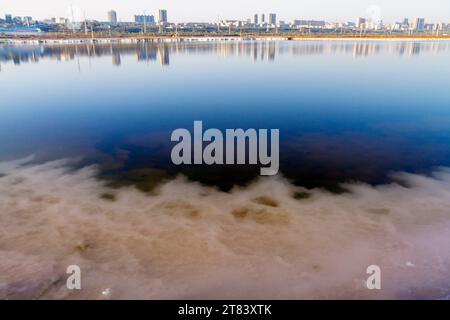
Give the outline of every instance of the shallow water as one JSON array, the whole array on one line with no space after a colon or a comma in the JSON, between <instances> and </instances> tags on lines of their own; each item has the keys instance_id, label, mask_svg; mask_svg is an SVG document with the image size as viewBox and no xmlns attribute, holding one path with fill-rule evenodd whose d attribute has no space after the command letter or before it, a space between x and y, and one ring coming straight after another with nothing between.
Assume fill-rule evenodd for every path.
<instances>
[{"instance_id":1,"label":"shallow water","mask_svg":"<svg viewBox=\"0 0 450 320\"><path fill-rule=\"evenodd\" d=\"M172 298L238 298L259 299L298 298L438 299L450 296L450 118L448 81L450 76L450 41L304 41L257 41L245 42L53 46L0 46L0 298L77 299ZM194 120L202 120L205 127L230 128L280 128L280 175L273 177L259 177L259 168L249 166L214 167L174 166L170 165L170 132L178 127L191 128ZM66 290L66 266L76 264L82 268L82 291ZM382 271L382 290L366 290L367 265L378 264Z\"/></svg>"},{"instance_id":2,"label":"shallow water","mask_svg":"<svg viewBox=\"0 0 450 320\"><path fill-rule=\"evenodd\" d=\"M357 298L380 299L444 298L450 293L450 250L449 246L450 222L450 169L442 169L430 177L399 173L396 178L408 187L396 184L373 187L363 184L346 185L351 193L337 195L318 189L309 191L291 184L279 177L262 178L246 188L236 188L227 193L187 181L181 177L160 186L154 194L144 193L132 188L108 189L97 179L94 166L75 171L69 170L70 160L60 160L39 165L30 165L25 162L0 163L0 245L0 298L82 298L97 299L152 298L183 299L220 298L271 299L290 298ZM82 268L82 291L70 291L65 288L66 266L77 264ZM382 290L368 290L365 286L367 265L378 264L382 271ZM110 293L105 297L101 293L108 289Z\"/></svg>"}]
</instances>

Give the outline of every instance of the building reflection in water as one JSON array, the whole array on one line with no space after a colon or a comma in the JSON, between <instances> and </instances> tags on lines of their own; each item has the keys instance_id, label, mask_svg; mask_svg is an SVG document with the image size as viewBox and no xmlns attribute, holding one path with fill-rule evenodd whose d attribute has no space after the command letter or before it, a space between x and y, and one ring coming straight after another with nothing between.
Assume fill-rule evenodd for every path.
<instances>
[{"instance_id":1,"label":"building reflection in water","mask_svg":"<svg viewBox=\"0 0 450 320\"><path fill-rule=\"evenodd\" d=\"M119 50L112 45L111 46L112 64L116 66L120 66L121 64L121 57L120 50Z\"/></svg>"},{"instance_id":2,"label":"building reflection in water","mask_svg":"<svg viewBox=\"0 0 450 320\"><path fill-rule=\"evenodd\" d=\"M137 60L139 62L144 61L156 61L157 59L158 50L158 46L153 46L155 45L150 46L145 44L142 44L138 50L136 50Z\"/></svg>"},{"instance_id":3,"label":"building reflection in water","mask_svg":"<svg viewBox=\"0 0 450 320\"><path fill-rule=\"evenodd\" d=\"M112 65L119 66L124 62L122 57L129 56L136 56L138 62L154 62L159 61L160 65L166 66L170 65L170 55L183 55L208 54L226 57L233 56L246 57L256 62L272 62L279 56L345 55L350 55L354 57L366 57L386 53L401 56L415 56L425 53L434 54L449 51L450 43L445 41L394 41L390 42L376 41L306 41L302 42L288 41L269 41L258 40L256 41L228 41L206 42L195 41L189 42L159 43L109 44L89 44L53 45L19 45L15 46L4 44L0 46L0 63L11 63L18 65L25 63L36 63L43 59L50 59L60 61L70 61L84 57L93 58L107 56L112 56Z\"/></svg>"},{"instance_id":4,"label":"building reflection in water","mask_svg":"<svg viewBox=\"0 0 450 320\"><path fill-rule=\"evenodd\" d=\"M168 44L167 46L166 44L159 46L158 49L160 60L161 65L169 65L170 63L169 54L170 56Z\"/></svg>"}]
</instances>

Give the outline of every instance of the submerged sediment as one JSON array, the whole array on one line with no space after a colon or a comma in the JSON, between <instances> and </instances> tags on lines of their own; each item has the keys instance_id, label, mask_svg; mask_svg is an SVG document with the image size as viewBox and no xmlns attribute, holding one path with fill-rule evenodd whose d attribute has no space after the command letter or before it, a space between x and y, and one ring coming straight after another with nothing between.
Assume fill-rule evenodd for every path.
<instances>
[{"instance_id":1,"label":"submerged sediment","mask_svg":"<svg viewBox=\"0 0 450 320\"><path fill-rule=\"evenodd\" d=\"M395 178L401 182L378 186L357 183L345 185L347 193L335 194L319 189L307 190L293 185L281 177L261 178L246 187L236 187L227 193L180 177L161 184L149 194L130 186L112 189L97 177L97 167L91 166L72 171L70 159L29 165L27 160L0 163L0 298L79 298L100 299L108 291L108 298L248 298L252 299L307 298L444 298L450 291L450 249L450 170L442 168L429 177L398 172ZM73 264L80 265L82 272L82 289L71 291L66 288L66 267ZM365 284L367 265L380 265L382 272L382 290L368 290Z\"/></svg>"}]
</instances>

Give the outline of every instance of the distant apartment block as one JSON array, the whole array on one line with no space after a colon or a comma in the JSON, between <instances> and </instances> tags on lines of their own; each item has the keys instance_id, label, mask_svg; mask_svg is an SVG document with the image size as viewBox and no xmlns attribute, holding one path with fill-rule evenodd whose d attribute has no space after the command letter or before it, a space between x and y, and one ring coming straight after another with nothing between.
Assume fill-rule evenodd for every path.
<instances>
[{"instance_id":1,"label":"distant apartment block","mask_svg":"<svg viewBox=\"0 0 450 320\"><path fill-rule=\"evenodd\" d=\"M311 20L296 20L295 19L294 24L296 27L315 28L325 28L326 23L325 21Z\"/></svg>"},{"instance_id":2,"label":"distant apartment block","mask_svg":"<svg viewBox=\"0 0 450 320\"><path fill-rule=\"evenodd\" d=\"M155 19L153 15L134 15L134 23L139 24L153 24L155 23Z\"/></svg>"},{"instance_id":3,"label":"distant apartment block","mask_svg":"<svg viewBox=\"0 0 450 320\"><path fill-rule=\"evenodd\" d=\"M58 19L58 24L63 25L68 25L69 21L67 18L61 17Z\"/></svg>"},{"instance_id":4,"label":"distant apartment block","mask_svg":"<svg viewBox=\"0 0 450 320\"><path fill-rule=\"evenodd\" d=\"M359 16L356 20L356 28L363 29L365 28L366 24L366 18L360 17Z\"/></svg>"},{"instance_id":5,"label":"distant apartment block","mask_svg":"<svg viewBox=\"0 0 450 320\"><path fill-rule=\"evenodd\" d=\"M270 14L269 15L269 24L274 25L276 25L277 21L277 17L276 14L272 13Z\"/></svg>"},{"instance_id":6,"label":"distant apartment block","mask_svg":"<svg viewBox=\"0 0 450 320\"><path fill-rule=\"evenodd\" d=\"M116 25L118 21L117 16L117 12L113 10L110 10L108 13L108 22L111 24Z\"/></svg>"},{"instance_id":7,"label":"distant apartment block","mask_svg":"<svg viewBox=\"0 0 450 320\"><path fill-rule=\"evenodd\" d=\"M414 26L414 30L417 31L424 31L425 29L425 19L423 18L417 18L415 21Z\"/></svg>"},{"instance_id":8,"label":"distant apartment block","mask_svg":"<svg viewBox=\"0 0 450 320\"><path fill-rule=\"evenodd\" d=\"M168 17L167 10L163 9L160 9L159 12L159 18L158 22L161 24L166 24L168 21Z\"/></svg>"},{"instance_id":9,"label":"distant apartment block","mask_svg":"<svg viewBox=\"0 0 450 320\"><path fill-rule=\"evenodd\" d=\"M5 21L7 24L11 24L13 22L12 15L10 14L6 14L5 17Z\"/></svg>"}]
</instances>

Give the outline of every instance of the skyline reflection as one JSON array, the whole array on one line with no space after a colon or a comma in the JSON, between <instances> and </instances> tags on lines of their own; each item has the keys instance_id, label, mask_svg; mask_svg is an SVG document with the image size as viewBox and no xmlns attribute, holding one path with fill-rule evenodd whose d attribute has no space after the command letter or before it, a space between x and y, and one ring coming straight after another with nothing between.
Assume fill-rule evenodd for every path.
<instances>
[{"instance_id":1,"label":"skyline reflection","mask_svg":"<svg viewBox=\"0 0 450 320\"><path fill-rule=\"evenodd\" d=\"M356 58L374 56L385 53L402 57L411 57L426 53L432 55L449 51L450 47L450 42L444 41L401 41L395 42L363 41L347 41L343 42L335 41L325 42L309 41L299 42L295 41L296 45L292 45L292 41L225 41L221 42L187 42L165 43L105 44L91 44L37 45L11 45L5 44L0 46L0 70L2 64L12 63L17 66L26 63L36 63L42 60L71 61L82 57L95 58L107 56L112 56L112 65L122 66L124 56L135 56L137 62L158 62L164 66L170 66L170 55L190 55L207 54L222 57L236 57L249 58L255 62L272 62L281 56L288 56L295 57L332 54L337 55L346 55Z\"/></svg>"}]
</instances>

